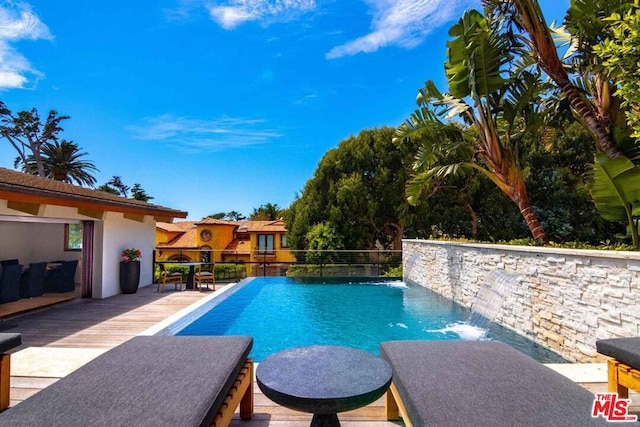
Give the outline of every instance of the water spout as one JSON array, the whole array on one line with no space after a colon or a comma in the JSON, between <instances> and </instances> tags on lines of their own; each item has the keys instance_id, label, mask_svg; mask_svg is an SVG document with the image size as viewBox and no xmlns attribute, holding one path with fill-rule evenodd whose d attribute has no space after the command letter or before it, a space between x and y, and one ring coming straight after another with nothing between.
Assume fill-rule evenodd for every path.
<instances>
[{"instance_id":1,"label":"water spout","mask_svg":"<svg viewBox=\"0 0 640 427\"><path fill-rule=\"evenodd\" d=\"M522 277L520 274L503 270L493 270L487 276L483 285L476 296L469 319L465 322L450 324L443 328L436 330L430 330L426 332L435 332L444 333L451 332L456 334L460 339L467 340L479 340L484 339L493 321L501 308L505 296L508 291L512 290Z\"/></svg>"},{"instance_id":2,"label":"water spout","mask_svg":"<svg viewBox=\"0 0 640 427\"><path fill-rule=\"evenodd\" d=\"M484 283L476 296L476 299L472 307L472 312L468 321L468 324L487 331L501 308L505 294L517 284L521 279L521 275L516 273L503 270L493 270L487 276Z\"/></svg>"},{"instance_id":3,"label":"water spout","mask_svg":"<svg viewBox=\"0 0 640 427\"><path fill-rule=\"evenodd\" d=\"M416 262L423 256L419 253L413 253L408 259L403 269L403 282L408 283L410 282L417 283L417 281L412 279L412 274L414 270Z\"/></svg>"}]
</instances>

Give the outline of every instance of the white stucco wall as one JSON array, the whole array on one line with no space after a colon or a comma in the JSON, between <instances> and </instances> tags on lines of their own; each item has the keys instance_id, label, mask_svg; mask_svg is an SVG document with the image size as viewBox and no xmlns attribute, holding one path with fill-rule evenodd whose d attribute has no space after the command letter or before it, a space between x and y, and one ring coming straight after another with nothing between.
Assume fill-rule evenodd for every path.
<instances>
[{"instance_id":1,"label":"white stucco wall","mask_svg":"<svg viewBox=\"0 0 640 427\"><path fill-rule=\"evenodd\" d=\"M115 295L120 293L119 282L119 275L120 255L123 249L130 248L140 249L142 253L140 280L140 286L145 286L153 283L152 270L152 254L155 243L155 220L147 215L143 223L127 219L120 213L108 212L100 230L102 235L96 238L95 246L101 246L103 251L101 255L102 267L101 287L99 296L94 288L94 297L103 298Z\"/></svg>"},{"instance_id":2,"label":"white stucco wall","mask_svg":"<svg viewBox=\"0 0 640 427\"><path fill-rule=\"evenodd\" d=\"M595 342L599 339L617 337L640 336L640 252L627 252L563 249L480 244L469 244L421 240L404 240L403 245L403 258L405 278L426 287L467 307L471 307L489 272L498 269L519 273L521 280L506 294L495 321L561 354L570 360L585 362L604 360L596 353Z\"/></svg>"}]
</instances>

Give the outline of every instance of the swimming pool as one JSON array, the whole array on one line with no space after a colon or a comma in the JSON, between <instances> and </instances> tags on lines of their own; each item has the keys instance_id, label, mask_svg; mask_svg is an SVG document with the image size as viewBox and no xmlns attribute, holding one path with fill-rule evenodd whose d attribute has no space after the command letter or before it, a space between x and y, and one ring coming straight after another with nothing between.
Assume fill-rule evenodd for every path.
<instances>
[{"instance_id":1,"label":"swimming pool","mask_svg":"<svg viewBox=\"0 0 640 427\"><path fill-rule=\"evenodd\" d=\"M255 339L251 356L258 362L270 354L290 347L319 344L346 345L377 353L380 342L391 340L439 339L449 340L464 339L481 332L465 324L470 314L469 310L421 286L383 280L368 281L351 279L339 281L328 279L298 279L282 277L259 277L244 280L159 333L166 335L250 335ZM493 324L484 338L502 341L544 363L567 362L562 357L503 327Z\"/></svg>"}]
</instances>

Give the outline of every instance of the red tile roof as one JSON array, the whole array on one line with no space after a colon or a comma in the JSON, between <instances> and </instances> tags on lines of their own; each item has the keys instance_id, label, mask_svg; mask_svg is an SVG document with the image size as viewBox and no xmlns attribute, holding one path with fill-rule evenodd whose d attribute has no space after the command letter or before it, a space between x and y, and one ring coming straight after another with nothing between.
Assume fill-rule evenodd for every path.
<instances>
[{"instance_id":1,"label":"red tile roof","mask_svg":"<svg viewBox=\"0 0 640 427\"><path fill-rule=\"evenodd\" d=\"M195 221L184 221L180 222L172 223L156 222L156 228L169 232L180 233L168 242L158 243L157 247L180 249L193 249L197 248L197 230Z\"/></svg>"}]
</instances>

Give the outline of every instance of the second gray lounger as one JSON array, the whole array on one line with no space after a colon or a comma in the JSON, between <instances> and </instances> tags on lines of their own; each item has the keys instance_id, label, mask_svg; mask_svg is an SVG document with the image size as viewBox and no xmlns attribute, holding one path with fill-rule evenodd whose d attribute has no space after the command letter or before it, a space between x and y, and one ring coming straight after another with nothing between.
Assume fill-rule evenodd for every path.
<instances>
[{"instance_id":1,"label":"second gray lounger","mask_svg":"<svg viewBox=\"0 0 640 427\"><path fill-rule=\"evenodd\" d=\"M227 398L241 376L252 344L252 338L243 336L213 337L141 336L132 339L108 351L92 361L0 415L0 425L61 427L80 426L207 426L212 424L222 406L232 406L231 415L236 406L224 404ZM245 384L241 387L252 410L252 387ZM252 372L247 372L250 385Z\"/></svg>"},{"instance_id":2,"label":"second gray lounger","mask_svg":"<svg viewBox=\"0 0 640 427\"><path fill-rule=\"evenodd\" d=\"M591 418L594 395L569 379L503 343L491 341L390 341L381 344L381 356L389 362L393 370L393 380L392 389L398 394L406 414L405 425L421 426L456 427L463 426L486 427L509 426L538 426L542 427L559 426L574 427L579 426L608 425L602 418ZM392 406L398 401L393 399L388 403Z\"/></svg>"}]
</instances>

